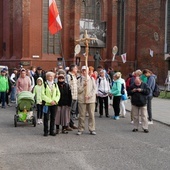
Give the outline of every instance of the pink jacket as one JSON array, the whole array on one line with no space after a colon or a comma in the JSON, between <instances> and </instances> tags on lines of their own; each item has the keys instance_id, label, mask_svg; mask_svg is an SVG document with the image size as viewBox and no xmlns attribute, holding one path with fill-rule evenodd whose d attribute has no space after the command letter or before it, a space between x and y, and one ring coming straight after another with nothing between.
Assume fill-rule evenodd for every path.
<instances>
[{"instance_id":1,"label":"pink jacket","mask_svg":"<svg viewBox=\"0 0 170 170\"><path fill-rule=\"evenodd\" d=\"M16 83L17 93L19 93L23 91L31 91L31 81L29 77L27 76L24 78L19 77Z\"/></svg>"}]
</instances>

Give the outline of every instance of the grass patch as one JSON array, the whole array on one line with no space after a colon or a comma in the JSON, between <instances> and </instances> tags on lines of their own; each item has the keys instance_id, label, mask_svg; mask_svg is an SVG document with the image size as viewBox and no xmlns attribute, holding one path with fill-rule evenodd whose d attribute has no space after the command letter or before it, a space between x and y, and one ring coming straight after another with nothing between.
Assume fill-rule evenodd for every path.
<instances>
[{"instance_id":1,"label":"grass patch","mask_svg":"<svg viewBox=\"0 0 170 170\"><path fill-rule=\"evenodd\" d=\"M159 98L168 99L170 99L170 92L165 93L165 91L161 91Z\"/></svg>"}]
</instances>

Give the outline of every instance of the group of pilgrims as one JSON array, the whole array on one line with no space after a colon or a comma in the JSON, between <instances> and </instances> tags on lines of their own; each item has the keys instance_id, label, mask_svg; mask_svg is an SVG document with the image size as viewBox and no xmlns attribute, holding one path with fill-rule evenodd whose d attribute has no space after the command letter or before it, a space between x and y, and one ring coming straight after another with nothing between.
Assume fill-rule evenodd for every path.
<instances>
[{"instance_id":1,"label":"group of pilgrims","mask_svg":"<svg viewBox=\"0 0 170 170\"><path fill-rule=\"evenodd\" d=\"M49 135L54 136L61 133L66 134L70 131L77 129L77 135L81 135L85 130L85 120L88 116L88 130L90 135L96 135L95 120L95 112L99 113L99 118L105 117L108 118L112 118L117 121L121 117L125 117L126 115L125 103L128 98L131 98L132 107L131 116L131 121L134 125L133 133L137 131L140 123L145 133L148 133L148 124L153 124L152 117L151 101L153 97L152 92L152 88L149 83L152 79L152 87L155 76L150 70L146 69L142 71L138 70L134 71L126 80L122 78L121 72L115 72L111 67L107 70L101 66L98 66L96 71L93 66L83 66L79 69L77 65L73 64L68 67L64 68L60 66L49 71L45 71L40 67L33 67L29 69L22 68L18 69L14 68L11 76L6 69L1 70L0 81L0 89L2 108L6 109L6 104L9 105L9 100L13 103L17 102L17 95L23 91L31 91L35 96L35 103L37 115L37 124L39 125L43 124L44 137ZM75 125L76 118L78 121L78 126ZM110 106L114 106L112 112ZM139 119L139 115L141 115L141 123ZM139 98L142 98L140 102Z\"/></svg>"}]
</instances>

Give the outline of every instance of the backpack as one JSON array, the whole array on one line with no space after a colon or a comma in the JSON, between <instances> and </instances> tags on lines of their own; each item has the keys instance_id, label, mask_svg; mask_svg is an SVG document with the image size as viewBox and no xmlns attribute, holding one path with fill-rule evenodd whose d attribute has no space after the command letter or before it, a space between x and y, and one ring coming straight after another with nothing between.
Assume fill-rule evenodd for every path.
<instances>
[{"instance_id":1,"label":"backpack","mask_svg":"<svg viewBox=\"0 0 170 170\"><path fill-rule=\"evenodd\" d=\"M126 89L130 89L129 88L131 84L131 78L133 77L128 77L125 83L126 83Z\"/></svg>"},{"instance_id":2,"label":"backpack","mask_svg":"<svg viewBox=\"0 0 170 170\"><path fill-rule=\"evenodd\" d=\"M123 82L121 85L121 94L124 95L125 93L125 89L124 91L125 88Z\"/></svg>"},{"instance_id":3,"label":"backpack","mask_svg":"<svg viewBox=\"0 0 170 170\"><path fill-rule=\"evenodd\" d=\"M160 91L161 91L157 83L155 83L155 86L153 91L153 95L154 97L158 97L160 95Z\"/></svg>"}]
</instances>

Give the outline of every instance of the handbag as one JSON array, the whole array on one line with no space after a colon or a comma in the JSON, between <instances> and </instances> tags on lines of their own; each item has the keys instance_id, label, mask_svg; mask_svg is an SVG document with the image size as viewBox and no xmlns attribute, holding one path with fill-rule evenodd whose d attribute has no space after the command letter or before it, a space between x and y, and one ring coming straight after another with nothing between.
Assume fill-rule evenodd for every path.
<instances>
[{"instance_id":1,"label":"handbag","mask_svg":"<svg viewBox=\"0 0 170 170\"><path fill-rule=\"evenodd\" d=\"M43 108L43 113L48 113L48 106L44 105Z\"/></svg>"},{"instance_id":2,"label":"handbag","mask_svg":"<svg viewBox=\"0 0 170 170\"><path fill-rule=\"evenodd\" d=\"M123 101L128 99L127 95L126 94L122 94L121 98Z\"/></svg>"}]
</instances>

